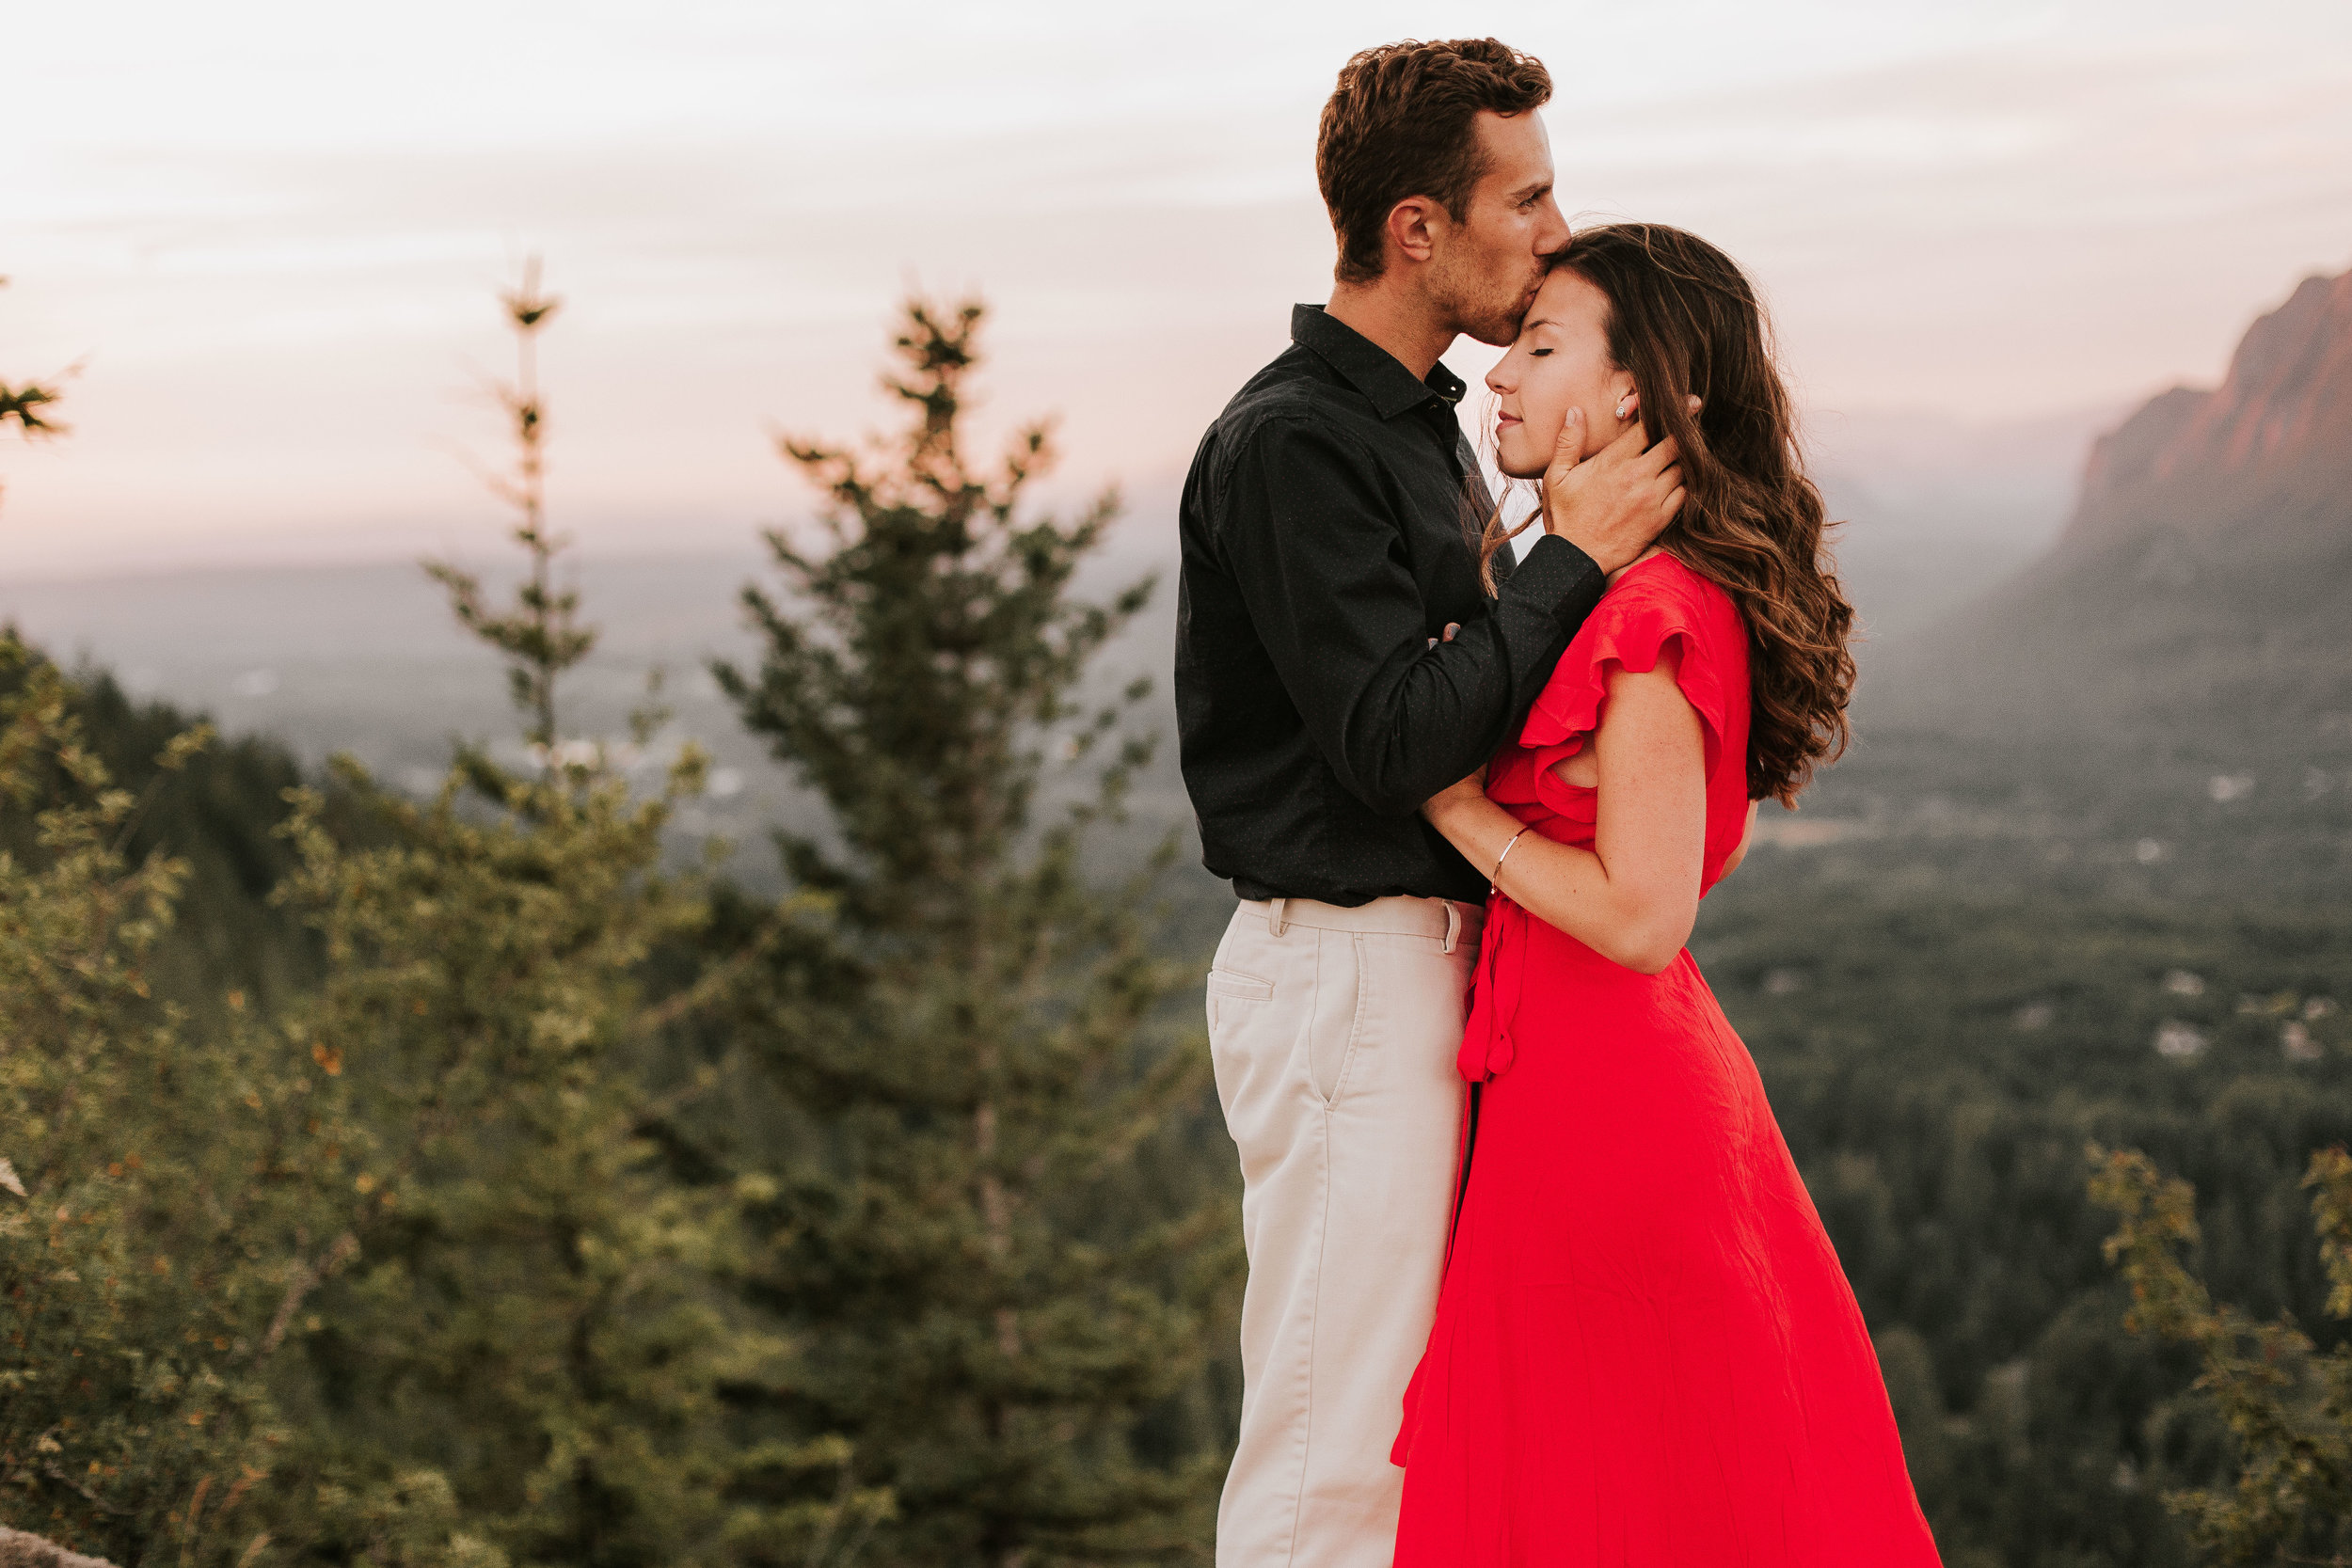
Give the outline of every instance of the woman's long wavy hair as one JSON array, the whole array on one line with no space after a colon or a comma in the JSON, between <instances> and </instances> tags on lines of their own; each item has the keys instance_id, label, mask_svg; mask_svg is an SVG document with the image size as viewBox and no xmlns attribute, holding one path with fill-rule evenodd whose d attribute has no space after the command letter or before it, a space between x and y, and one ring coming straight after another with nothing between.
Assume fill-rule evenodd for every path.
<instances>
[{"instance_id":1,"label":"woman's long wavy hair","mask_svg":"<svg viewBox=\"0 0 2352 1568\"><path fill-rule=\"evenodd\" d=\"M1827 554L1825 504L1803 468L1790 398L1772 354L1765 317L1752 285L1727 255L1691 233L1661 225L1622 223L1580 231L1557 262L1598 287L1610 302L1607 349L1614 366L1632 374L1647 439L1672 436L1678 445L1686 499L1660 546L1732 595L1751 638L1752 706L1747 769L1750 797L1792 803L1818 764L1839 756L1851 737L1846 713L1856 673L1849 645L1854 617ZM1481 572L1510 537L1497 514L1482 539ZM1686 393L1704 400L1694 416Z\"/></svg>"}]
</instances>

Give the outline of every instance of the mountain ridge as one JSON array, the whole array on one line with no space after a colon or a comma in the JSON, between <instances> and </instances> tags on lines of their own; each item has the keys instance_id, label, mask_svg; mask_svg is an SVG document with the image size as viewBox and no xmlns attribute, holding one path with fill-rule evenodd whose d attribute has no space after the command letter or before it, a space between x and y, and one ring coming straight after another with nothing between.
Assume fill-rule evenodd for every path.
<instances>
[{"instance_id":1,"label":"mountain ridge","mask_svg":"<svg viewBox=\"0 0 2352 1568\"><path fill-rule=\"evenodd\" d=\"M2207 727L2230 733L2234 746L2264 728L2352 706L2352 273L2308 278L2246 331L2218 387L2172 388L2153 397L2092 444L2071 518L2046 555L1880 662L1867 696L1874 717L1906 729L2160 742L2167 730Z\"/></svg>"},{"instance_id":2,"label":"mountain ridge","mask_svg":"<svg viewBox=\"0 0 2352 1568\"><path fill-rule=\"evenodd\" d=\"M2258 318L2240 340L2223 381L2213 388L2175 388L2155 396L2094 444L2087 461L2077 506L2056 548L2059 557L2076 557L2162 527L2236 552L2288 556L2340 542L2352 487L2352 272L2304 278L2281 305Z\"/></svg>"},{"instance_id":3,"label":"mountain ridge","mask_svg":"<svg viewBox=\"0 0 2352 1568\"><path fill-rule=\"evenodd\" d=\"M2151 398L2094 443L2069 522L2047 552L1934 626L1883 647L1862 671L1854 754L1825 779L1820 805L1903 838L1910 853L1958 833L1981 832L2007 847L1968 863L1972 885L1995 873L2028 886L2080 873L2106 887L2183 896L2339 897L2352 879L2352 274L2306 280L2247 330L2218 387L2171 389Z\"/></svg>"}]
</instances>

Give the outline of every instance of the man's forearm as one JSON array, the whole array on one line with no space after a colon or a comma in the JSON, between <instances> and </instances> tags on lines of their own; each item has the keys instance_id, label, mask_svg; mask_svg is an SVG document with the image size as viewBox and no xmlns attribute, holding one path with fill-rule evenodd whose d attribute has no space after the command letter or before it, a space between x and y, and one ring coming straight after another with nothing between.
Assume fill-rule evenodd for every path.
<instances>
[{"instance_id":1,"label":"man's forearm","mask_svg":"<svg viewBox=\"0 0 2352 1568\"><path fill-rule=\"evenodd\" d=\"M1366 690L1347 722L1338 769L1344 784L1372 809L1384 815L1406 815L1484 763L1520 722L1567 642L1597 603L1605 586L1597 568L1571 545L1542 541L1506 582L1489 615L1467 627L1455 641L1427 652L1385 690Z\"/></svg>"}]
</instances>

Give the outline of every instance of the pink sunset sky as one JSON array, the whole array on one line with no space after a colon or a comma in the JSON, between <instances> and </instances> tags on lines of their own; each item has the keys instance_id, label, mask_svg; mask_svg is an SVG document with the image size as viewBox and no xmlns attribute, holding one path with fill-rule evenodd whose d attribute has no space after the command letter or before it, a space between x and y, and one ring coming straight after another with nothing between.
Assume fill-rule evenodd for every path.
<instances>
[{"instance_id":1,"label":"pink sunset sky","mask_svg":"<svg viewBox=\"0 0 2352 1568\"><path fill-rule=\"evenodd\" d=\"M1822 446L2043 418L2071 429L2174 382L2213 380L2248 321L2307 274L2352 265L2352 14L2343 0L1926 5L1687 0L1618 7L1364 3L1064 5L418 0L397 7L80 0L13 10L0 27L0 92L12 133L0 181L0 381L72 366L64 442L0 445L0 578L494 550L501 517L467 466L501 451L481 383L507 364L491 294L535 251L567 306L547 347L558 515L593 552L727 546L806 506L769 445L772 430L851 435L882 412L871 386L893 303L907 287L983 290L995 309L987 417L1060 411L1069 481L1165 496L1222 399L1282 343L1288 305L1326 293L1331 245L1311 171L1315 111L1349 51L1395 37L1493 33L1547 59L1560 87L1548 117L1566 210L1686 224L1741 257L1767 289ZM1490 353L1466 344L1452 362L1475 377Z\"/></svg>"}]
</instances>

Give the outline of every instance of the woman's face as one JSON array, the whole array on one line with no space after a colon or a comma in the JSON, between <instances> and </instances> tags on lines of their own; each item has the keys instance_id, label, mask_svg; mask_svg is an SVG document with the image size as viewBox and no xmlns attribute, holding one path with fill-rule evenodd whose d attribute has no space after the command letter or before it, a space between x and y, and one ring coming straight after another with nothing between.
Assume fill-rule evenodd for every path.
<instances>
[{"instance_id":1,"label":"woman's face","mask_svg":"<svg viewBox=\"0 0 2352 1568\"><path fill-rule=\"evenodd\" d=\"M1639 419L1631 374L1611 364L1607 345L1608 298L1599 289L1571 269L1553 268L1540 287L1517 340L1486 377L1486 385L1498 397L1497 431L1498 467L1504 475L1524 478L1540 477L1550 461L1568 410L1574 406L1584 411L1583 456L1599 450ZM1621 402L1627 418L1617 417Z\"/></svg>"}]
</instances>

